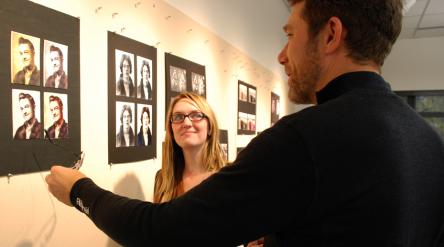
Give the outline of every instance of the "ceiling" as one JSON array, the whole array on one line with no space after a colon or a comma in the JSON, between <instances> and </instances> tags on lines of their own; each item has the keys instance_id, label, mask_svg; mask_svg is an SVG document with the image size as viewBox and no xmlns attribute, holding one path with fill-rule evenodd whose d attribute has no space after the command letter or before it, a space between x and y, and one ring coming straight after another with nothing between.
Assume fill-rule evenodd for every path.
<instances>
[{"instance_id":1,"label":"ceiling","mask_svg":"<svg viewBox=\"0 0 444 247\"><path fill-rule=\"evenodd\" d=\"M401 33L400 38L420 38L429 37L444 36L444 0L417 0L413 5L405 14L403 22L403 29Z\"/></svg>"},{"instance_id":2,"label":"ceiling","mask_svg":"<svg viewBox=\"0 0 444 247\"><path fill-rule=\"evenodd\" d=\"M286 38L282 30L290 11L286 0L226 0L222 1L216 0L163 0L210 30L249 56L260 64L268 68L274 73L280 76L283 82L287 80L285 75L281 66L277 61L277 55L285 44ZM403 29L400 36L401 39L419 38L439 36L444 36L444 0L403 0L409 3L410 7L405 14L403 22Z\"/></svg>"}]
</instances>

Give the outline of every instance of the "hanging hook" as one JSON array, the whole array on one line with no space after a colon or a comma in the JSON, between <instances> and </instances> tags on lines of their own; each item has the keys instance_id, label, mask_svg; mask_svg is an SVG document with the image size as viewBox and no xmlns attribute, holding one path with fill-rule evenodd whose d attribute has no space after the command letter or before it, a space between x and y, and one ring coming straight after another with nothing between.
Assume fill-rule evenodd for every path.
<instances>
[{"instance_id":1,"label":"hanging hook","mask_svg":"<svg viewBox=\"0 0 444 247\"><path fill-rule=\"evenodd\" d=\"M7 176L8 184L10 184L10 179L13 175L10 173L8 173Z\"/></svg>"},{"instance_id":2,"label":"hanging hook","mask_svg":"<svg viewBox=\"0 0 444 247\"><path fill-rule=\"evenodd\" d=\"M100 6L96 8L95 11L96 15L101 9L102 11L102 6Z\"/></svg>"}]
</instances>

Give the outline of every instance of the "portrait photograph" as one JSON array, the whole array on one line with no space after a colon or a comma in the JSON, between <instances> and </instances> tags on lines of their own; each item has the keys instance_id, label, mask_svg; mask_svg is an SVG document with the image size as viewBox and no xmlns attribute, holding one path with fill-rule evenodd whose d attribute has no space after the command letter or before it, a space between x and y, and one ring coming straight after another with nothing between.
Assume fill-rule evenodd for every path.
<instances>
[{"instance_id":1,"label":"portrait photograph","mask_svg":"<svg viewBox=\"0 0 444 247\"><path fill-rule=\"evenodd\" d=\"M40 117L40 91L15 89L12 89L12 131L12 135L13 139L19 140L34 139L38 139L42 138L43 132L43 128Z\"/></svg>"},{"instance_id":2,"label":"portrait photograph","mask_svg":"<svg viewBox=\"0 0 444 247\"><path fill-rule=\"evenodd\" d=\"M239 112L238 115L239 113L238 120L238 129L243 130L248 130L248 114L243 112Z\"/></svg>"},{"instance_id":3,"label":"portrait photograph","mask_svg":"<svg viewBox=\"0 0 444 247\"><path fill-rule=\"evenodd\" d=\"M116 147L126 147L135 146L136 141L135 132L135 108L134 103L126 102L121 102L119 100L116 104Z\"/></svg>"},{"instance_id":4,"label":"portrait photograph","mask_svg":"<svg viewBox=\"0 0 444 247\"><path fill-rule=\"evenodd\" d=\"M247 102L247 86L239 83L239 100Z\"/></svg>"},{"instance_id":5,"label":"portrait photograph","mask_svg":"<svg viewBox=\"0 0 444 247\"><path fill-rule=\"evenodd\" d=\"M152 60L139 56L137 56L137 74L136 78L137 84L137 98L148 100L152 100Z\"/></svg>"},{"instance_id":6,"label":"portrait photograph","mask_svg":"<svg viewBox=\"0 0 444 247\"><path fill-rule=\"evenodd\" d=\"M115 73L116 83L116 95L118 96L135 97L136 93L136 87L134 79L134 56L133 54L116 49L115 52L115 69L116 75Z\"/></svg>"},{"instance_id":7,"label":"portrait photograph","mask_svg":"<svg viewBox=\"0 0 444 247\"><path fill-rule=\"evenodd\" d=\"M256 130L256 115L251 114L247 114L247 120L248 124L247 126L247 130L254 131Z\"/></svg>"},{"instance_id":8,"label":"portrait photograph","mask_svg":"<svg viewBox=\"0 0 444 247\"><path fill-rule=\"evenodd\" d=\"M152 137L153 133L152 128L152 105L142 104L137 104L137 146L148 146L152 145Z\"/></svg>"},{"instance_id":9,"label":"portrait photograph","mask_svg":"<svg viewBox=\"0 0 444 247\"><path fill-rule=\"evenodd\" d=\"M68 88L68 46L47 40L44 40L44 49L43 53L44 63L43 70L44 86L46 87L66 89Z\"/></svg>"},{"instance_id":10,"label":"portrait photograph","mask_svg":"<svg viewBox=\"0 0 444 247\"><path fill-rule=\"evenodd\" d=\"M256 89L249 87L248 90L248 102L255 104L256 102Z\"/></svg>"},{"instance_id":11,"label":"portrait photograph","mask_svg":"<svg viewBox=\"0 0 444 247\"><path fill-rule=\"evenodd\" d=\"M186 91L186 83L187 85L186 76L186 70L184 69L172 66L170 66L170 77L171 91L180 92L182 92Z\"/></svg>"},{"instance_id":12,"label":"portrait photograph","mask_svg":"<svg viewBox=\"0 0 444 247\"><path fill-rule=\"evenodd\" d=\"M11 82L21 84L37 86L41 86L40 63L40 38L12 31L11 32Z\"/></svg>"},{"instance_id":13,"label":"portrait photograph","mask_svg":"<svg viewBox=\"0 0 444 247\"><path fill-rule=\"evenodd\" d=\"M192 72L191 74L192 82L192 92L196 93L202 96L205 96L205 79L204 75L197 74Z\"/></svg>"},{"instance_id":14,"label":"portrait photograph","mask_svg":"<svg viewBox=\"0 0 444 247\"><path fill-rule=\"evenodd\" d=\"M68 108L68 94L63 94L48 92L44 92L43 98L44 100L44 127L47 131L45 133L46 138L56 139L63 138L69 138L69 132L68 117L69 113Z\"/></svg>"}]
</instances>

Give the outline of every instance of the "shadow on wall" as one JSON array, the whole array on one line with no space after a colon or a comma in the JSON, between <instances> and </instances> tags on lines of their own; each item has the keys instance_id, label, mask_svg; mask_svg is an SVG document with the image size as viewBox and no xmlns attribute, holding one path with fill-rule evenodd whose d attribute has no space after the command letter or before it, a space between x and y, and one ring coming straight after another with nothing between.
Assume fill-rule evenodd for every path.
<instances>
[{"instance_id":1,"label":"shadow on wall","mask_svg":"<svg viewBox=\"0 0 444 247\"><path fill-rule=\"evenodd\" d=\"M133 199L138 199L144 201L145 201L143 190L141 184L138 179L133 173L129 173L120 180L116 185L113 192L119 195L127 197ZM120 245L111 239L109 239L108 242L107 247L119 247L122 245Z\"/></svg>"}]
</instances>

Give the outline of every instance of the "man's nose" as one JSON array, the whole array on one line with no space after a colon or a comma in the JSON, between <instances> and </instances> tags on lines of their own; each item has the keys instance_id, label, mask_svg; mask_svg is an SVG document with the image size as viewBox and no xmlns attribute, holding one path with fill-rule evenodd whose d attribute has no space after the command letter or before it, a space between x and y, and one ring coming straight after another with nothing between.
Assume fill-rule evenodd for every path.
<instances>
[{"instance_id":1,"label":"man's nose","mask_svg":"<svg viewBox=\"0 0 444 247\"><path fill-rule=\"evenodd\" d=\"M280 53L279 53L277 58L279 63L283 65L288 62L287 52L288 44L288 42L283 48Z\"/></svg>"}]
</instances>

